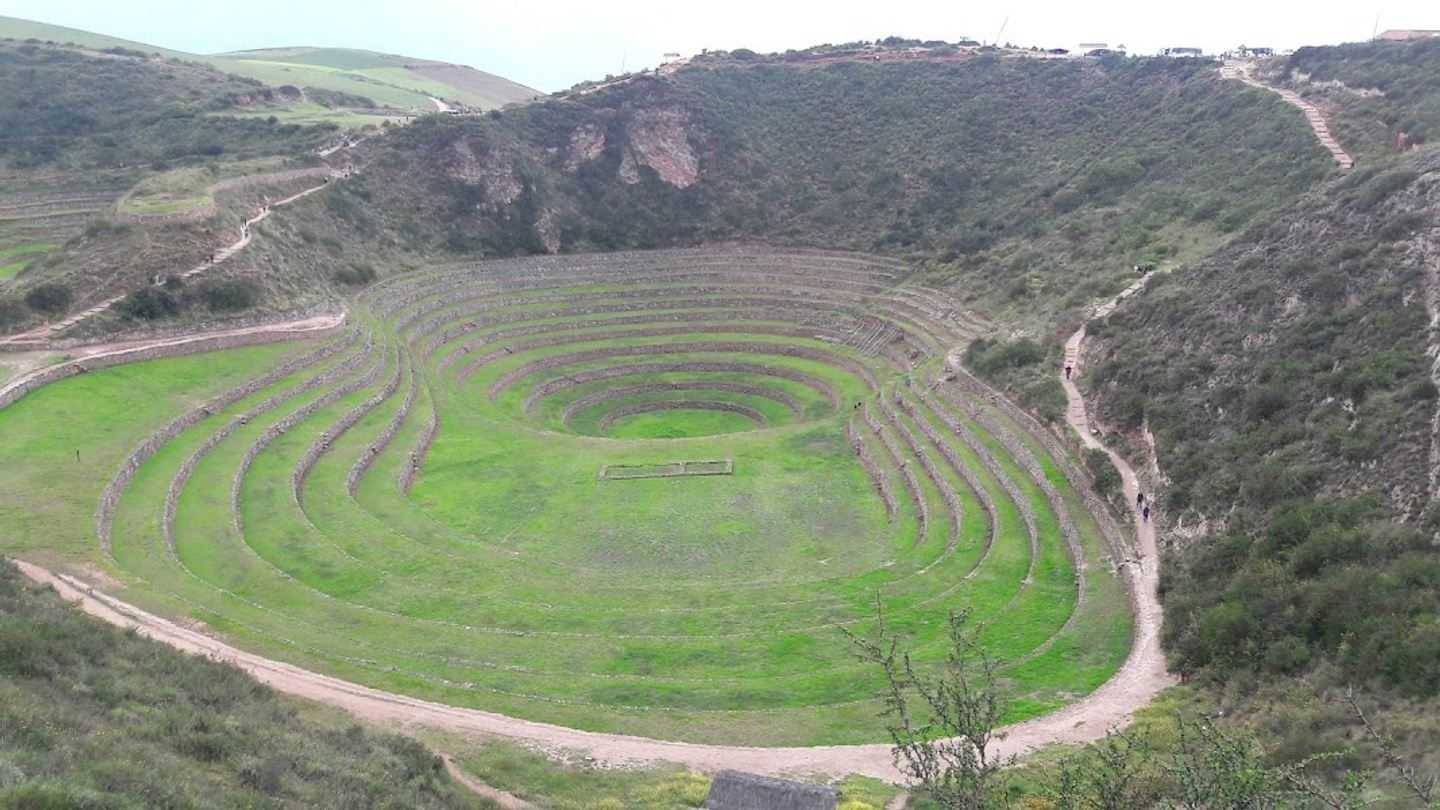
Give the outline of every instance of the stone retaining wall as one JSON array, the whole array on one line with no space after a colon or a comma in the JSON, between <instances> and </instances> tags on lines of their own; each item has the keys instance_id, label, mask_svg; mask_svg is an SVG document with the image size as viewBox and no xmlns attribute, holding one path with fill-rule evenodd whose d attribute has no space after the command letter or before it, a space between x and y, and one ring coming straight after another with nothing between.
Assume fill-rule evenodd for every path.
<instances>
[{"instance_id":1,"label":"stone retaining wall","mask_svg":"<svg viewBox=\"0 0 1440 810\"><path fill-rule=\"evenodd\" d=\"M347 475L346 484L348 494L353 498L356 494L361 479L380 455L399 432L413 407L419 391L419 380L413 366L410 371L407 394L400 407L380 435L369 445L364 453L356 461Z\"/></svg>"},{"instance_id":2,"label":"stone retaining wall","mask_svg":"<svg viewBox=\"0 0 1440 810\"><path fill-rule=\"evenodd\" d=\"M874 416L868 404L861 408L862 419L870 430L881 442L901 476L902 483L917 511L917 528L916 546L922 544L926 536L929 519L927 502L923 497L919 484L903 455L891 436Z\"/></svg>"},{"instance_id":3,"label":"stone retaining wall","mask_svg":"<svg viewBox=\"0 0 1440 810\"><path fill-rule=\"evenodd\" d=\"M868 447L855 430L853 420L848 420L845 427L846 438L867 476L882 500L886 513L887 523L893 523L898 511L898 504L887 477L874 459Z\"/></svg>"},{"instance_id":4,"label":"stone retaining wall","mask_svg":"<svg viewBox=\"0 0 1440 810\"><path fill-rule=\"evenodd\" d=\"M0 410L8 406L38 388L80 373L129 363L301 339L316 339L332 336L342 330L343 325L327 329L303 330L282 330L225 335L155 346L124 350L111 354L73 360L55 365L0 392Z\"/></svg>"},{"instance_id":5,"label":"stone retaining wall","mask_svg":"<svg viewBox=\"0 0 1440 810\"><path fill-rule=\"evenodd\" d=\"M349 337L327 344L223 393L206 405L174 419L159 430L147 437L127 455L102 492L94 519L97 537L107 558L111 555L111 536L114 513L121 495L138 469L164 445L214 413L280 380L304 370L342 351L355 340L353 332Z\"/></svg>"},{"instance_id":6,"label":"stone retaining wall","mask_svg":"<svg viewBox=\"0 0 1440 810\"><path fill-rule=\"evenodd\" d=\"M687 409L734 413L746 417L761 427L765 427L769 423L762 412L741 404L715 400L661 400L649 402L635 403L618 408L601 418L598 429L601 434L607 432L614 422L633 415L658 411Z\"/></svg>"},{"instance_id":7,"label":"stone retaining wall","mask_svg":"<svg viewBox=\"0 0 1440 810\"><path fill-rule=\"evenodd\" d=\"M293 497L298 505L304 508L303 486L310 473L323 455L331 449L333 442L339 439L364 417L396 393L404 377L404 369L398 348L394 348L390 354L394 360L394 371L384 388L351 409L332 425L324 430L301 457L292 472L291 481Z\"/></svg>"},{"instance_id":8,"label":"stone retaining wall","mask_svg":"<svg viewBox=\"0 0 1440 810\"><path fill-rule=\"evenodd\" d=\"M733 353L793 357L827 365L849 372L862 381L872 391L878 389L873 376L867 368L855 361L832 353L812 348L776 343L757 343L733 341L696 341L670 344L650 344L609 347L541 358L507 372L489 386L487 396L493 401L498 394L522 378L541 371L596 360L662 354Z\"/></svg>"},{"instance_id":9,"label":"stone retaining wall","mask_svg":"<svg viewBox=\"0 0 1440 810\"><path fill-rule=\"evenodd\" d=\"M607 389L578 399L568 404L562 414L562 423L568 426L574 413L584 408L606 401L639 394L688 391L710 391L735 393L767 399L784 405L796 419L801 418L801 409L797 400L788 394L753 385L716 381L695 380L680 382L658 382Z\"/></svg>"},{"instance_id":10,"label":"stone retaining wall","mask_svg":"<svg viewBox=\"0 0 1440 810\"><path fill-rule=\"evenodd\" d=\"M834 410L839 408L838 394L832 386L819 378L786 368L740 361L667 361L618 365L606 368L577 372L541 384L533 388L523 404L523 412L528 416L541 399L572 387L590 382L627 376L640 376L667 373L739 373L785 379L810 387L825 396Z\"/></svg>"}]
</instances>

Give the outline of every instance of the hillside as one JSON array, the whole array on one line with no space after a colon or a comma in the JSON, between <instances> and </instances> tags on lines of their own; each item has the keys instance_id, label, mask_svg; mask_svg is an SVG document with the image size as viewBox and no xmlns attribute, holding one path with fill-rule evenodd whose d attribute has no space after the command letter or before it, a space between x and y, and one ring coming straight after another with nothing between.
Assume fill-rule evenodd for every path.
<instances>
[{"instance_id":1,"label":"hillside","mask_svg":"<svg viewBox=\"0 0 1440 810\"><path fill-rule=\"evenodd\" d=\"M70 28L9 17L0 17L0 39L28 40L73 45L101 51L117 49L207 65L224 72L257 81L270 88L294 87L304 91L303 95L273 100L284 108L266 114L287 113L281 117L308 122L334 117L334 110L343 109L372 114L380 110L415 114L435 111L431 96L456 104L487 109L536 98L538 91L471 67L353 49L296 47L268 49L209 55L192 54Z\"/></svg>"},{"instance_id":2,"label":"hillside","mask_svg":"<svg viewBox=\"0 0 1440 810\"><path fill-rule=\"evenodd\" d=\"M1221 81L1204 66L1151 60L1105 63L983 57L946 62L801 68L770 64L718 69L692 68L474 119L421 121L370 146L367 171L354 187L365 203L345 206L347 226L321 214L308 228L396 235L416 247L462 255L641 248L731 239L845 247L906 257L925 264L932 283L946 285L983 315L1045 329L1097 296L1119 290L1134 262L1190 262L1253 221L1262 220L1331 169L1299 115L1273 95Z\"/></svg>"},{"instance_id":3,"label":"hillside","mask_svg":"<svg viewBox=\"0 0 1440 810\"><path fill-rule=\"evenodd\" d=\"M490 109L535 98L540 92L503 78L467 66L353 49L304 47L263 49L213 55L205 58L212 64L234 74L257 79L274 86L286 84L320 88L367 97L384 106L428 112L436 109L428 99L433 96L448 102L484 109Z\"/></svg>"},{"instance_id":4,"label":"hillside","mask_svg":"<svg viewBox=\"0 0 1440 810\"><path fill-rule=\"evenodd\" d=\"M1328 112L1335 134L1366 159L1380 159L1440 138L1440 39L1424 39L1410 42L1377 41L1329 47L1303 47L1287 57L1271 59L1268 68L1275 79L1304 94Z\"/></svg>"},{"instance_id":5,"label":"hillside","mask_svg":"<svg viewBox=\"0 0 1440 810\"><path fill-rule=\"evenodd\" d=\"M80 614L51 591L27 583L7 561L0 563L0 798L4 807L311 807L316 806L493 807L449 781L438 758L409 738L367 732L337 712L320 710L279 695L231 667L180 653Z\"/></svg>"},{"instance_id":6,"label":"hillside","mask_svg":"<svg viewBox=\"0 0 1440 810\"><path fill-rule=\"evenodd\" d=\"M1160 281L1096 332L1090 387L1108 423L1120 431L1132 457L1146 457L1141 428L1152 434L1162 478L1154 482L1175 534L1170 569L1172 658L1182 667L1225 678L1235 670L1257 669L1269 675L1312 672L1321 661L1333 661L1321 682L1350 681L1432 697L1440 690L1440 655L1433 610L1440 598L1440 559L1433 541L1440 519L1436 506L1437 435L1433 329L1440 294L1433 224L1440 215L1440 153L1425 149L1329 183L1274 222L1188 269Z\"/></svg>"},{"instance_id":7,"label":"hillside","mask_svg":"<svg viewBox=\"0 0 1440 810\"><path fill-rule=\"evenodd\" d=\"M132 290L159 274L167 275L199 263L264 195L294 191L299 180L323 168L316 150L336 137L336 125L303 126L243 112L266 105L275 94L263 85L196 63L6 41L0 42L0 253L0 329L9 330L62 314L89 297L114 289ZM37 307L24 302L32 290L49 285L49 297Z\"/></svg>"}]
</instances>

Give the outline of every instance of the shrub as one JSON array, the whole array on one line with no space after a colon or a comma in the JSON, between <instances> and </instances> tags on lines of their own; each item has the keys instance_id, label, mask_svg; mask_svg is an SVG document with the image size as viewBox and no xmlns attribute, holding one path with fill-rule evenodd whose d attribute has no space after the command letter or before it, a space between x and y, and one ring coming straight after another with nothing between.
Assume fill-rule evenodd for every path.
<instances>
[{"instance_id":1,"label":"shrub","mask_svg":"<svg viewBox=\"0 0 1440 810\"><path fill-rule=\"evenodd\" d=\"M253 307L261 297L261 289L256 282L246 279L211 279L200 284L196 291L197 296L211 311L218 312L237 311Z\"/></svg>"},{"instance_id":2,"label":"shrub","mask_svg":"<svg viewBox=\"0 0 1440 810\"><path fill-rule=\"evenodd\" d=\"M1031 338L1022 338L1008 343L989 340L982 338L972 342L966 349L966 364L982 375L989 376L1007 370L1033 365L1042 361L1045 356L1044 348Z\"/></svg>"},{"instance_id":3,"label":"shrub","mask_svg":"<svg viewBox=\"0 0 1440 810\"><path fill-rule=\"evenodd\" d=\"M1121 491L1122 480L1119 472L1111 461L1108 455L1102 450L1092 448L1085 451L1085 467L1094 480L1095 491L1103 497L1110 498Z\"/></svg>"},{"instance_id":4,"label":"shrub","mask_svg":"<svg viewBox=\"0 0 1440 810\"><path fill-rule=\"evenodd\" d=\"M154 287L145 287L128 295L116 305L117 310L127 317L144 320L154 320L179 314L181 308L179 300L168 290Z\"/></svg>"},{"instance_id":5,"label":"shrub","mask_svg":"<svg viewBox=\"0 0 1440 810\"><path fill-rule=\"evenodd\" d=\"M335 271L333 278L339 283L350 286L361 286L373 282L378 276L373 266L368 265L355 265Z\"/></svg>"},{"instance_id":6,"label":"shrub","mask_svg":"<svg viewBox=\"0 0 1440 810\"><path fill-rule=\"evenodd\" d=\"M65 311L73 300L73 292L67 285L56 282L46 282L32 288L26 293L24 299L26 304L32 309L38 312L49 315L56 315Z\"/></svg>"},{"instance_id":7,"label":"shrub","mask_svg":"<svg viewBox=\"0 0 1440 810\"><path fill-rule=\"evenodd\" d=\"M9 299L0 301L0 329L8 328L21 323L26 319L27 313L25 305L18 300Z\"/></svg>"}]
</instances>

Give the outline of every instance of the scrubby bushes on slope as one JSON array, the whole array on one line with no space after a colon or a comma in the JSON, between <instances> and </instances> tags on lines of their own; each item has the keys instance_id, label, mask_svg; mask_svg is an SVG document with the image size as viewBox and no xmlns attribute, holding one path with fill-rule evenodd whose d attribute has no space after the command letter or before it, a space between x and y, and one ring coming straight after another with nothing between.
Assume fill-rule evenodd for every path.
<instances>
[{"instance_id":1,"label":"scrubby bushes on slope","mask_svg":"<svg viewBox=\"0 0 1440 810\"><path fill-rule=\"evenodd\" d=\"M314 718L300 714L300 704L284 699L236 669L182 654L83 616L47 590L28 585L9 564L0 564L0 807L190 807L317 806L466 807L491 806L451 785L438 758L410 738L370 733L327 714Z\"/></svg>"},{"instance_id":2,"label":"scrubby bushes on slope","mask_svg":"<svg viewBox=\"0 0 1440 810\"><path fill-rule=\"evenodd\" d=\"M734 238L849 247L927 260L971 302L992 312L1030 315L1076 309L1114 285L1131 263L1192 254L1284 205L1331 168L1304 123L1282 100L1221 81L1204 66L1157 60L1107 63L981 58L961 62L834 66L806 69L772 63L682 71L667 79L650 77L569 99L554 99L478 119L427 118L378 143L358 187L366 202L361 212L331 209L328 219L425 249L440 247L470 255L653 247ZM319 251L314 260L333 268L336 262Z\"/></svg>"},{"instance_id":3,"label":"scrubby bushes on slope","mask_svg":"<svg viewBox=\"0 0 1440 810\"><path fill-rule=\"evenodd\" d=\"M1432 435L1437 402L1429 351L1435 288L1432 235L1404 223L1433 220L1440 208L1440 157L1433 152L1381 167L1364 167L1304 201L1285 217L1185 272L1162 278L1091 332L1095 362L1086 379L1106 422L1132 433L1145 424L1152 431L1167 484L1162 490L1162 512L1189 527L1204 519L1209 532L1173 546L1165 564L1166 634L1172 661L1179 669L1229 685L1236 696L1302 674L1321 687L1355 683L1379 693L1434 700L1440 693L1440 642L1434 618L1440 599L1440 554L1434 539L1440 526L1432 491Z\"/></svg>"}]
</instances>

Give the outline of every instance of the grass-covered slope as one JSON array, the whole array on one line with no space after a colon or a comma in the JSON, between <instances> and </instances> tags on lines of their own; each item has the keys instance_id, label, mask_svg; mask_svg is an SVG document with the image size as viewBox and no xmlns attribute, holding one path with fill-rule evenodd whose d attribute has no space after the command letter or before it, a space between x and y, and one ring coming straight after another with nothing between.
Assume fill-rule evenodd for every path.
<instances>
[{"instance_id":1,"label":"grass-covered slope","mask_svg":"<svg viewBox=\"0 0 1440 810\"><path fill-rule=\"evenodd\" d=\"M132 290L154 279L193 268L221 244L234 241L242 215L254 214L263 195L284 196L317 181L318 147L334 137L334 125L302 126L244 113L265 104L270 91L259 84L194 63L39 44L0 41L0 331L10 331L62 313L65 307L37 307L26 297L39 285L62 284L74 306L107 292Z\"/></svg>"},{"instance_id":2,"label":"grass-covered slope","mask_svg":"<svg viewBox=\"0 0 1440 810\"><path fill-rule=\"evenodd\" d=\"M224 155L253 156L297 149L316 141L297 128L280 129L262 120L241 119L226 114L263 101L263 87L203 65L117 54L95 54L69 48L0 41L0 158L11 172L35 168L105 168ZM23 192L24 175L7 184L7 192Z\"/></svg>"},{"instance_id":3,"label":"grass-covered slope","mask_svg":"<svg viewBox=\"0 0 1440 810\"><path fill-rule=\"evenodd\" d=\"M666 738L754 744L865 742L880 740L874 675L855 661L840 627L863 629L878 598L926 668L943 657L945 610L973 608L986 649L1002 658L1012 720L1035 716L1093 690L1120 666L1131 640L1128 603L1103 520L1093 514L1062 451L973 390L938 380L945 345L968 329L937 318L945 300L903 282L904 267L850 256L694 251L450 266L394 278L351 305L353 331L296 362L260 348L97 371L44 388L0 411L0 461L6 490L26 494L0 517L0 534L14 552L100 566L130 587L124 597L153 610L196 617L251 650L371 686L531 719ZM694 421L701 404L752 415L746 431ZM626 476L624 470L671 469L680 461L712 475ZM199 422L143 440L174 417L194 412ZM237 385L283 363L284 371L251 387ZM648 415L635 437L624 415ZM38 496L66 480L64 498Z\"/></svg>"},{"instance_id":4,"label":"grass-covered slope","mask_svg":"<svg viewBox=\"0 0 1440 810\"><path fill-rule=\"evenodd\" d=\"M9 564L0 562L0 806L97 808L164 807L492 807L449 781L439 759L410 738L368 732L338 715L282 697L232 667L185 655L85 616L48 589L29 584Z\"/></svg>"},{"instance_id":5,"label":"grass-covered slope","mask_svg":"<svg viewBox=\"0 0 1440 810\"><path fill-rule=\"evenodd\" d=\"M1440 140L1440 39L1432 38L1406 42L1377 41L1302 48L1285 58L1276 58L1270 66L1278 78L1315 101L1328 113L1331 130L1347 149L1368 161L1396 154L1402 148Z\"/></svg>"},{"instance_id":6,"label":"grass-covered slope","mask_svg":"<svg viewBox=\"0 0 1440 810\"><path fill-rule=\"evenodd\" d=\"M224 72L257 81L272 89L287 86L314 92L284 100L290 108L313 117L319 113L306 105L307 101L324 108L384 108L413 112L434 112L431 96L473 107L488 109L534 98L539 92L501 77L466 66L354 49L299 47L262 49L210 55L192 54L77 29L0 15L0 39L74 45L98 51L121 51L139 55L155 56L207 65Z\"/></svg>"},{"instance_id":7,"label":"grass-covered slope","mask_svg":"<svg viewBox=\"0 0 1440 810\"><path fill-rule=\"evenodd\" d=\"M367 97L384 106L421 111L434 111L431 96L450 102L486 109L529 100L539 95L537 91L495 75L466 66L354 49L334 48L292 47L233 52L206 57L207 61L232 73L257 79L275 86L286 84L337 91Z\"/></svg>"}]
</instances>

